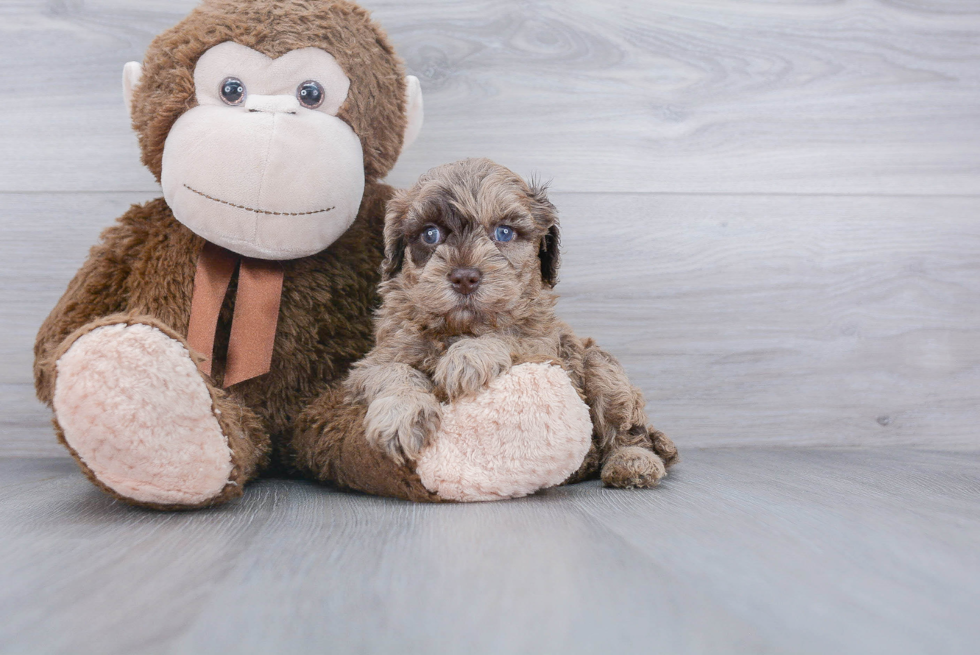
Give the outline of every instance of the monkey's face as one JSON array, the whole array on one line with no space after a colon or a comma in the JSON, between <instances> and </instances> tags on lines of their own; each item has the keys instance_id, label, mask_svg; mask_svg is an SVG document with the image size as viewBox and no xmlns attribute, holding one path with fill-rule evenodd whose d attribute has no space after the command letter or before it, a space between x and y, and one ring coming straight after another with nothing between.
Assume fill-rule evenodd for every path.
<instances>
[{"instance_id":1,"label":"monkey's face","mask_svg":"<svg viewBox=\"0 0 980 655\"><path fill-rule=\"evenodd\" d=\"M181 115L168 134L163 150L161 179L164 195L176 218L201 237L245 256L277 260L309 256L326 248L345 232L357 215L364 189L365 175L361 141L350 126L336 115L348 96L350 81L333 56L318 48L300 48L275 59L235 42L224 42L204 52L193 71L197 105Z\"/></svg>"},{"instance_id":2,"label":"monkey's face","mask_svg":"<svg viewBox=\"0 0 980 655\"><path fill-rule=\"evenodd\" d=\"M558 230L556 212L541 190L530 187L512 172L486 159L462 161L432 170L413 188L400 194L389 206L385 232L387 248L386 276L400 268L400 276L385 288L385 303L404 301L416 321L426 328L442 330L451 334L478 334L510 327L533 313L533 305L540 301L542 292L554 285L557 268ZM390 288L397 288L397 294L387 293Z\"/></svg>"}]
</instances>

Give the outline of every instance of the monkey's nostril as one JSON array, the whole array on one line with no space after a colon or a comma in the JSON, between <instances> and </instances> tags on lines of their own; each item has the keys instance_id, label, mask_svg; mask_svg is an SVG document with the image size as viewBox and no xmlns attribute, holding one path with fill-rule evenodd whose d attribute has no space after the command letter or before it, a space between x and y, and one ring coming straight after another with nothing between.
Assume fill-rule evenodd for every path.
<instances>
[{"instance_id":1,"label":"monkey's nostril","mask_svg":"<svg viewBox=\"0 0 980 655\"><path fill-rule=\"evenodd\" d=\"M454 289L458 292L464 295L468 295L474 292L478 287L482 279L482 273L479 269L473 268L455 268L450 273L448 277Z\"/></svg>"}]
</instances>

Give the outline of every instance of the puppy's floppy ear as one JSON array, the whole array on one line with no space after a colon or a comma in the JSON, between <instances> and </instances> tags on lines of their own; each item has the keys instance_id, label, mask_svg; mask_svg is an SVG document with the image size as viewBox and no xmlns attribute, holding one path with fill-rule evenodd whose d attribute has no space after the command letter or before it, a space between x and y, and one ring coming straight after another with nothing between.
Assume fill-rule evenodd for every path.
<instances>
[{"instance_id":1,"label":"puppy's floppy ear","mask_svg":"<svg viewBox=\"0 0 980 655\"><path fill-rule=\"evenodd\" d=\"M405 241L402 229L408 207L407 196L406 192L400 191L393 197L389 203L385 219L384 234L385 256L381 267L382 281L387 281L398 274L403 267L405 248Z\"/></svg>"},{"instance_id":2,"label":"puppy's floppy ear","mask_svg":"<svg viewBox=\"0 0 980 655\"><path fill-rule=\"evenodd\" d=\"M547 197L547 184L532 179L529 188L532 215L539 226L547 228L547 233L541 238L538 255L540 260L542 281L550 287L554 287L558 281L558 271L560 264L560 231L557 210Z\"/></svg>"},{"instance_id":3,"label":"puppy's floppy ear","mask_svg":"<svg viewBox=\"0 0 980 655\"><path fill-rule=\"evenodd\" d=\"M553 288L558 282L558 271L560 264L560 256L559 252L560 240L560 236L558 224L556 223L549 228L548 233L542 237L538 255L541 262L541 272L543 282Z\"/></svg>"}]
</instances>

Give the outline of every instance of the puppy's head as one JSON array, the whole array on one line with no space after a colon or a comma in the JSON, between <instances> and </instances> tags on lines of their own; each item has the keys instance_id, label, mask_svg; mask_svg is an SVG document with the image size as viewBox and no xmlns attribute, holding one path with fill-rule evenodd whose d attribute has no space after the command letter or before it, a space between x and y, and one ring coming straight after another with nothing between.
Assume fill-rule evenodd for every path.
<instances>
[{"instance_id":1,"label":"puppy's head","mask_svg":"<svg viewBox=\"0 0 980 655\"><path fill-rule=\"evenodd\" d=\"M386 304L398 304L400 313L428 328L454 333L480 333L513 325L529 318L537 307L552 308L554 299L548 291L556 284L559 261L559 228L556 210L547 198L544 185L528 184L511 171L486 159L471 159L435 168L424 175L414 187L398 193L389 204L385 227L386 258L384 262L382 291Z\"/></svg>"}]
</instances>

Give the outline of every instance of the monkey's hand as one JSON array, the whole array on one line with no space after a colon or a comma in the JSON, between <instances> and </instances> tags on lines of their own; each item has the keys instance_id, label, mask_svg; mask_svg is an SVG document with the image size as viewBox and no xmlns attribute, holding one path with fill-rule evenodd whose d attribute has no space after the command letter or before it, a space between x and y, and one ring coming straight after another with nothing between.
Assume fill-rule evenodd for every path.
<instances>
[{"instance_id":1,"label":"monkey's hand","mask_svg":"<svg viewBox=\"0 0 980 655\"><path fill-rule=\"evenodd\" d=\"M429 444L441 421L441 410L439 402L433 394L419 390L407 390L397 395L388 395L375 398L369 405L364 422L367 440L373 446L381 450L398 463L416 459L424 448Z\"/></svg>"},{"instance_id":2,"label":"monkey's hand","mask_svg":"<svg viewBox=\"0 0 980 655\"><path fill-rule=\"evenodd\" d=\"M500 338L489 336L462 339L451 346L439 361L434 371L433 380L445 394L450 403L461 397L475 395L486 387L493 379L511 369L512 360L509 346Z\"/></svg>"}]
</instances>

